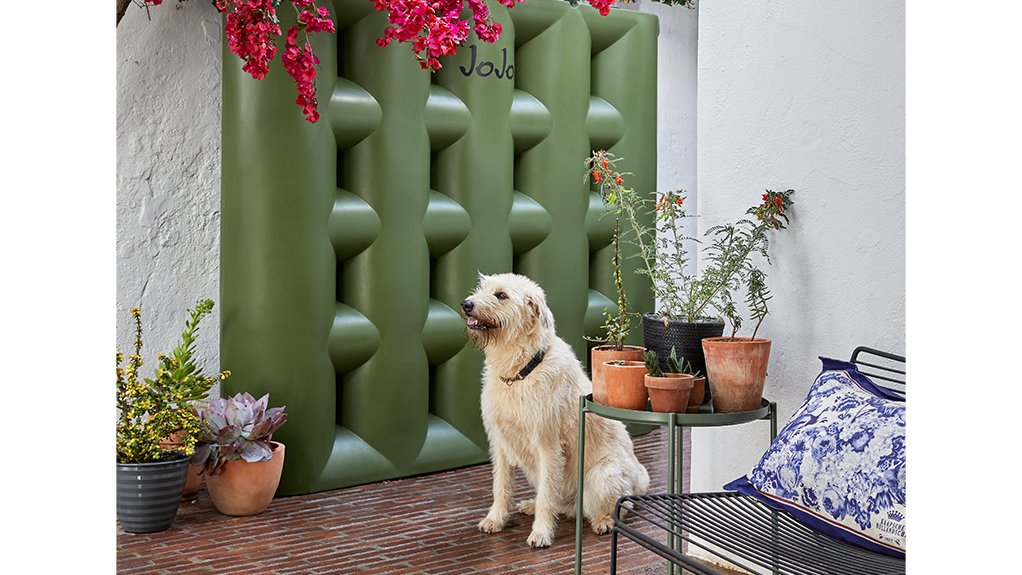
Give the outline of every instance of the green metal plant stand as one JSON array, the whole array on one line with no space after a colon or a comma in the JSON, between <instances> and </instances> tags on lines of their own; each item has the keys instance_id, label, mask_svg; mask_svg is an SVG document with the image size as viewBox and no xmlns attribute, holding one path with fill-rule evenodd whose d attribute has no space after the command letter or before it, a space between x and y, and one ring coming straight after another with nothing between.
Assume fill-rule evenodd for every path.
<instances>
[{"instance_id":1,"label":"green metal plant stand","mask_svg":"<svg viewBox=\"0 0 1022 575\"><path fill-rule=\"evenodd\" d=\"M575 575L582 575L582 546L585 445L585 417L587 413L628 423L667 427L667 491L673 494L682 493L683 465L681 430L686 427L715 427L736 425L761 420L769 420L771 442L777 435L777 404L763 398L760 409L733 413L714 413L709 402L701 407L699 413L665 413L614 408L595 402L591 394L580 397L579 412L579 424L576 511ZM682 542L668 531L667 547L674 549ZM675 574L675 564L668 562L668 573Z\"/></svg>"}]
</instances>

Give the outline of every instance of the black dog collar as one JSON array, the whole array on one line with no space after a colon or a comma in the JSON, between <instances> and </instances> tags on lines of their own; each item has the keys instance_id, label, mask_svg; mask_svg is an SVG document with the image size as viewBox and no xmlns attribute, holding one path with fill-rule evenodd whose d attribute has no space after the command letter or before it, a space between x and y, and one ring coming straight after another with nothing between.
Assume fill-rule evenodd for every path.
<instances>
[{"instance_id":1,"label":"black dog collar","mask_svg":"<svg viewBox=\"0 0 1022 575\"><path fill-rule=\"evenodd\" d=\"M532 358L519 372L515 377L509 378L499 377L504 383L510 386L515 382L525 379L542 361L545 355L545 351L539 350Z\"/></svg>"}]
</instances>

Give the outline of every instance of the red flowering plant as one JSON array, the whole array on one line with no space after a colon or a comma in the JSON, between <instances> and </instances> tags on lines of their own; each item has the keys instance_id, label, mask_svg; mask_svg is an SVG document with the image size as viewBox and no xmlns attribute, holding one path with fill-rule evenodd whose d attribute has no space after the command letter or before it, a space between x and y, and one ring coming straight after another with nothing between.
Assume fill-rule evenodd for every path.
<instances>
[{"instance_id":1,"label":"red flowering plant","mask_svg":"<svg viewBox=\"0 0 1022 575\"><path fill-rule=\"evenodd\" d=\"M658 314L665 319L686 317L691 277L686 274L687 254L683 246L684 237L681 228L687 215L684 204L686 198L684 189L646 196L625 185L626 172L619 172L615 166L621 159L604 150L595 151L586 161L587 174L597 186L605 204L617 217L625 219L627 225L622 239L636 247L642 264L636 272L650 277L655 298L659 305ZM647 216L654 213L654 227L647 224Z\"/></svg>"},{"instance_id":2,"label":"red flowering plant","mask_svg":"<svg viewBox=\"0 0 1022 575\"><path fill-rule=\"evenodd\" d=\"M257 80L263 79L269 71L269 64L278 53L277 40L282 34L276 10L283 0L213 0L212 4L225 16L225 32L229 50L243 61L242 69ZM320 117L316 95L317 67L321 61L315 55L309 39L310 33L335 33L335 25L326 7L319 6L315 0L286 0L296 12L296 23L288 29L285 37L284 52L281 57L285 69L295 82L298 94L296 102L309 122L316 123ZM119 22L130 0L118 0L118 22ZM163 0L134 0L145 7L162 5Z\"/></svg>"},{"instance_id":3,"label":"red flowering plant","mask_svg":"<svg viewBox=\"0 0 1022 575\"><path fill-rule=\"evenodd\" d=\"M768 310L767 303L771 296L765 285L766 276L752 254L758 254L769 264L769 231L785 229L794 191L777 192L766 190L761 202L745 211L754 219L743 218L732 224L713 226L704 234L714 240L704 248L707 264L700 275L688 272L688 254L684 247L684 240L695 239L682 234L682 226L687 215L684 205L686 198L684 189L645 197L623 184L626 173L618 172L615 166L621 159L603 150L594 152L585 162L587 174L598 187L606 206L629 223L624 240L637 247L642 264L636 272L650 277L658 307L656 311L666 324L672 319L694 322L711 314L724 316L732 323L732 339L742 325L742 318L733 301L733 293L744 285L747 292L746 302L756 326L753 338ZM656 224L651 227L644 222L651 212Z\"/></svg>"},{"instance_id":4,"label":"red flowering plant","mask_svg":"<svg viewBox=\"0 0 1022 575\"><path fill-rule=\"evenodd\" d=\"M484 0L370 0L376 10L388 12L389 25L376 43L383 48L393 42L410 43L412 52L423 69L435 71L442 69L439 57L453 55L467 40L471 29L482 42L494 43L503 31L501 25L493 21ZM243 69L255 79L262 79L268 73L269 63L278 52L276 40L283 35L275 12L282 0L213 0L214 7L226 15L225 30L231 52L244 61ZM335 27L328 10L312 0L288 0L298 14L296 24L287 30L282 60L286 70L296 83L298 94L296 102L310 123L316 123L321 115L317 112L316 85L317 68L320 62L309 41L309 34L322 32L335 33ZM163 0L117 0L117 23L121 20L129 4L133 3L146 8L162 5ZM608 16L611 7L618 0L589 0L589 4L603 16ZM655 0L667 4L693 6L694 0ZM496 0L510 9L525 0ZM466 1L471 12L471 23L461 18ZM299 32L304 36L299 42Z\"/></svg>"}]
</instances>

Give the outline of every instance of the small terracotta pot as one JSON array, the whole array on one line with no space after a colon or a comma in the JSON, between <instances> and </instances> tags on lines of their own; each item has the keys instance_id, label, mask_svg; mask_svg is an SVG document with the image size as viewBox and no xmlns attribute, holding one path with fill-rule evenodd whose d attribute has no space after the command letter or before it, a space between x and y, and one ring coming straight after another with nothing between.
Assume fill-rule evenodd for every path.
<instances>
[{"instance_id":1,"label":"small terracotta pot","mask_svg":"<svg viewBox=\"0 0 1022 575\"><path fill-rule=\"evenodd\" d=\"M705 395L706 381L706 376L700 376L694 378L692 390L689 396L688 411L691 413L698 412L699 408L705 403L706 393Z\"/></svg>"},{"instance_id":2,"label":"small terracotta pot","mask_svg":"<svg viewBox=\"0 0 1022 575\"><path fill-rule=\"evenodd\" d=\"M718 338L703 338L702 343L710 385L711 397L715 412L736 412L753 410L760 408L769 358L771 341L764 338L738 338L720 337Z\"/></svg>"},{"instance_id":3,"label":"small terracotta pot","mask_svg":"<svg viewBox=\"0 0 1022 575\"><path fill-rule=\"evenodd\" d=\"M237 516L255 515L264 511L272 500L280 480L284 458L285 445L270 441L273 451L272 460L252 463L241 460L233 460L225 462L222 473L218 475L210 475L206 477L207 490L217 510L226 515Z\"/></svg>"},{"instance_id":4,"label":"small terracotta pot","mask_svg":"<svg viewBox=\"0 0 1022 575\"><path fill-rule=\"evenodd\" d=\"M684 413L688 407L690 394L693 388L695 378L690 374L681 374L669 373L658 377L647 374L644 379L645 386L648 392L651 408L653 412L674 413Z\"/></svg>"},{"instance_id":5,"label":"small terracotta pot","mask_svg":"<svg viewBox=\"0 0 1022 575\"><path fill-rule=\"evenodd\" d=\"M648 400L648 394L644 382L644 378L647 373L644 361L624 361L622 365L616 365L614 361L603 362L608 399L607 406L618 408L645 411Z\"/></svg>"},{"instance_id":6,"label":"small terracotta pot","mask_svg":"<svg viewBox=\"0 0 1022 575\"><path fill-rule=\"evenodd\" d=\"M602 345L594 348L590 352L592 371L592 380L593 398L597 403L608 405L608 400L606 388L604 362L614 360L641 361L646 348L639 346L625 345L620 351L612 345Z\"/></svg>"},{"instance_id":7,"label":"small terracotta pot","mask_svg":"<svg viewBox=\"0 0 1022 575\"><path fill-rule=\"evenodd\" d=\"M182 496L182 502L191 503L196 500L201 489L202 482L201 467L197 466L189 465L188 472L184 486ZM166 450L179 450L184 444L185 431L180 430L161 440L159 445Z\"/></svg>"}]
</instances>

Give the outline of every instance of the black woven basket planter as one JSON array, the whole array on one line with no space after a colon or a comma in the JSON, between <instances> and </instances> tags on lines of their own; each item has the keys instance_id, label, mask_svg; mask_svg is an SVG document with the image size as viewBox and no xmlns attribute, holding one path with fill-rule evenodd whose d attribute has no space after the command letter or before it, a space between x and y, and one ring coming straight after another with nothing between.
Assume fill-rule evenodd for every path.
<instances>
[{"instance_id":1,"label":"black woven basket planter","mask_svg":"<svg viewBox=\"0 0 1022 575\"><path fill-rule=\"evenodd\" d=\"M128 464L117 464L116 479L116 513L124 531L131 533L151 533L168 529L173 521L180 503L188 471L189 457L183 455L178 459L165 462Z\"/></svg>"},{"instance_id":2,"label":"black woven basket planter","mask_svg":"<svg viewBox=\"0 0 1022 575\"><path fill-rule=\"evenodd\" d=\"M665 372L669 371L667 360L673 346L680 360L685 360L691 363L692 369L706 375L705 363L701 340L707 337L719 337L723 334L724 326L723 321L705 321L689 322L678 320L669 320L669 326L665 327L662 318L657 315L647 313L642 315L644 346L657 353L661 369ZM704 397L709 397L708 378Z\"/></svg>"}]
</instances>

